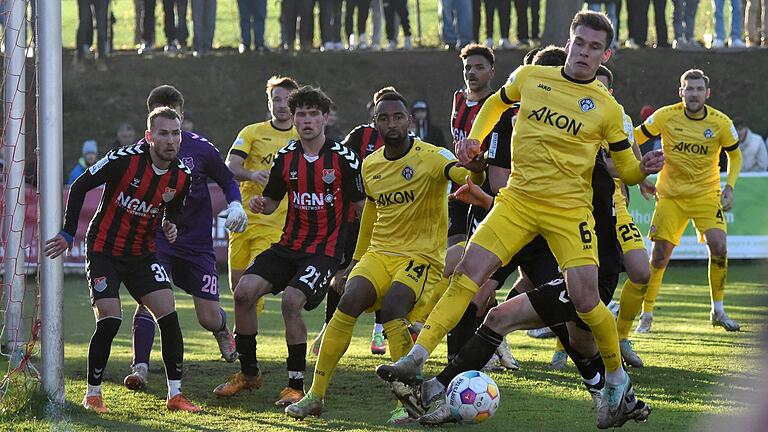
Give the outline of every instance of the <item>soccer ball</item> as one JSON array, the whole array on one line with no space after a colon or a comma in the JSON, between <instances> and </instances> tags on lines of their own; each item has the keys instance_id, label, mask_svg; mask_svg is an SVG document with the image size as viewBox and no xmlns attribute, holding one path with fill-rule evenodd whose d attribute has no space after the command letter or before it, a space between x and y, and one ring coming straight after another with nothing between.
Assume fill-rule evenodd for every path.
<instances>
[{"instance_id":1,"label":"soccer ball","mask_svg":"<svg viewBox=\"0 0 768 432\"><path fill-rule=\"evenodd\" d=\"M487 375L479 371L465 371L457 376L449 384L446 396L446 402L451 411L451 415L463 423L480 423L491 417L499 407L500 399L500 393L497 384Z\"/></svg>"}]
</instances>

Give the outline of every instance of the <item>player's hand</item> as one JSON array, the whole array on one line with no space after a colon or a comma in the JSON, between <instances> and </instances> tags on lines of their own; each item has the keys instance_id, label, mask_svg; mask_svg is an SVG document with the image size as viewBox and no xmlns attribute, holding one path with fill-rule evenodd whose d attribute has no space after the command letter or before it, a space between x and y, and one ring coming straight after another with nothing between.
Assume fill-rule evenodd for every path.
<instances>
[{"instance_id":1,"label":"player's hand","mask_svg":"<svg viewBox=\"0 0 768 432\"><path fill-rule=\"evenodd\" d=\"M71 248L71 243L60 233L45 242L44 255L52 259L59 257L63 253Z\"/></svg>"},{"instance_id":2,"label":"player's hand","mask_svg":"<svg viewBox=\"0 0 768 432\"><path fill-rule=\"evenodd\" d=\"M254 195L249 202L249 209L254 213L259 214L263 213L266 207L266 198L262 196L258 195Z\"/></svg>"},{"instance_id":3,"label":"player's hand","mask_svg":"<svg viewBox=\"0 0 768 432\"><path fill-rule=\"evenodd\" d=\"M248 217L239 201L232 201L225 210L219 213L219 217L226 218L225 224L225 228L231 232L235 232L239 233L244 231L246 229L248 222Z\"/></svg>"},{"instance_id":4,"label":"player's hand","mask_svg":"<svg viewBox=\"0 0 768 432\"><path fill-rule=\"evenodd\" d=\"M479 206L486 209L490 209L493 204L493 197L484 191L467 176L466 179L467 183L458 188L457 190L449 195L449 199L461 201L471 205Z\"/></svg>"},{"instance_id":5,"label":"player's hand","mask_svg":"<svg viewBox=\"0 0 768 432\"><path fill-rule=\"evenodd\" d=\"M338 270L333 279L331 283L331 286L334 291L340 295L343 295L348 277L352 269L357 262L353 260L347 268Z\"/></svg>"},{"instance_id":6,"label":"player's hand","mask_svg":"<svg viewBox=\"0 0 768 432\"><path fill-rule=\"evenodd\" d=\"M722 189L721 200L721 204L724 211L730 211L733 206L733 189L731 185L727 185Z\"/></svg>"},{"instance_id":7,"label":"player's hand","mask_svg":"<svg viewBox=\"0 0 768 432\"><path fill-rule=\"evenodd\" d=\"M654 150L649 152L644 155L641 161L640 166L641 171L645 174L655 174L659 172L664 167L665 157L662 150Z\"/></svg>"},{"instance_id":8,"label":"player's hand","mask_svg":"<svg viewBox=\"0 0 768 432\"><path fill-rule=\"evenodd\" d=\"M264 185L266 185L269 179L269 174L270 172L266 170L257 170L259 171L254 171L250 173L250 180L257 183Z\"/></svg>"},{"instance_id":9,"label":"player's hand","mask_svg":"<svg viewBox=\"0 0 768 432\"><path fill-rule=\"evenodd\" d=\"M658 200L657 191L656 186L647 179L642 182L639 185L640 190L641 194L646 201L650 201L651 196L656 200Z\"/></svg>"},{"instance_id":10,"label":"player's hand","mask_svg":"<svg viewBox=\"0 0 768 432\"><path fill-rule=\"evenodd\" d=\"M168 220L164 220L162 223L162 229L166 238L170 244L176 241L178 233L176 225Z\"/></svg>"},{"instance_id":11,"label":"player's hand","mask_svg":"<svg viewBox=\"0 0 768 432\"><path fill-rule=\"evenodd\" d=\"M479 155L466 164L460 163L459 165L471 171L476 173L483 172L487 167L486 160L483 155Z\"/></svg>"},{"instance_id":12,"label":"player's hand","mask_svg":"<svg viewBox=\"0 0 768 432\"><path fill-rule=\"evenodd\" d=\"M456 143L455 148L456 156L462 166L467 166L472 163L473 159L481 153L481 143L477 140L467 138L461 140Z\"/></svg>"}]
</instances>

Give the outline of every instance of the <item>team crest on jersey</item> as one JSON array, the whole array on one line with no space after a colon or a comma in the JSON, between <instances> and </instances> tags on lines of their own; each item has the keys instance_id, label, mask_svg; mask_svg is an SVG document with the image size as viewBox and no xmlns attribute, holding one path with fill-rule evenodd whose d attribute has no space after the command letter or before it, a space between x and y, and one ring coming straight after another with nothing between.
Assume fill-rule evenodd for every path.
<instances>
[{"instance_id":1,"label":"team crest on jersey","mask_svg":"<svg viewBox=\"0 0 768 432\"><path fill-rule=\"evenodd\" d=\"M191 157L185 157L181 159L184 164L191 170L194 169L194 159Z\"/></svg>"},{"instance_id":2,"label":"team crest on jersey","mask_svg":"<svg viewBox=\"0 0 768 432\"><path fill-rule=\"evenodd\" d=\"M93 289L98 292L102 292L106 289L108 284L107 283L106 277L101 276L103 277L98 277L94 278L93 283Z\"/></svg>"},{"instance_id":3,"label":"team crest on jersey","mask_svg":"<svg viewBox=\"0 0 768 432\"><path fill-rule=\"evenodd\" d=\"M162 195L162 198L164 202L170 202L174 197L176 193L176 189L166 187L165 190Z\"/></svg>"},{"instance_id":4,"label":"team crest on jersey","mask_svg":"<svg viewBox=\"0 0 768 432\"><path fill-rule=\"evenodd\" d=\"M704 132L703 134L705 138L710 139L714 136L714 132L711 129L707 128Z\"/></svg>"},{"instance_id":5,"label":"team crest on jersey","mask_svg":"<svg viewBox=\"0 0 768 432\"><path fill-rule=\"evenodd\" d=\"M409 166L406 166L402 171L401 173L403 177L407 180L411 180L412 179L414 174L415 174L414 170Z\"/></svg>"},{"instance_id":6,"label":"team crest on jersey","mask_svg":"<svg viewBox=\"0 0 768 432\"><path fill-rule=\"evenodd\" d=\"M593 100L591 98L587 97L586 98L582 98L579 102L579 104L583 112L587 112L595 108L595 104Z\"/></svg>"},{"instance_id":7,"label":"team crest on jersey","mask_svg":"<svg viewBox=\"0 0 768 432\"><path fill-rule=\"evenodd\" d=\"M334 182L336 178L335 171L335 169L323 169L322 172L322 179L326 184L330 184Z\"/></svg>"}]
</instances>

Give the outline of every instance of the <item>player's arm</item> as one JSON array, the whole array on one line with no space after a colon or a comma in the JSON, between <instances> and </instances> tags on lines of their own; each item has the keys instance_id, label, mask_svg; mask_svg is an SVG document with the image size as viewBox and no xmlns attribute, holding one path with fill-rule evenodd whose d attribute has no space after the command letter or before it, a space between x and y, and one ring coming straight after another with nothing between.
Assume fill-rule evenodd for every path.
<instances>
[{"instance_id":1,"label":"player's arm","mask_svg":"<svg viewBox=\"0 0 768 432\"><path fill-rule=\"evenodd\" d=\"M52 259L57 257L70 248L77 231L80 214L87 192L105 183L112 172L124 169L122 162L114 156L113 151L109 153L90 167L71 184L68 196L62 229L56 236L46 241L45 245L44 254Z\"/></svg>"},{"instance_id":2,"label":"player's arm","mask_svg":"<svg viewBox=\"0 0 768 432\"><path fill-rule=\"evenodd\" d=\"M509 168L503 168L492 165L489 165L488 170L488 180L492 191L494 195L498 194L499 190L507 185L511 171Z\"/></svg>"},{"instance_id":3,"label":"player's arm","mask_svg":"<svg viewBox=\"0 0 768 432\"><path fill-rule=\"evenodd\" d=\"M735 134L735 129L732 129L735 137L735 143L728 146L724 146L728 162L727 167L727 173L726 184L723 189L721 196L721 202L724 210L728 211L732 208L733 202L733 191L742 166L743 160L741 152L739 148L738 135Z\"/></svg>"},{"instance_id":4,"label":"player's arm","mask_svg":"<svg viewBox=\"0 0 768 432\"><path fill-rule=\"evenodd\" d=\"M457 162L454 161L447 164L444 169L445 177L457 184L462 185L466 184L468 178L470 178L475 184L482 184L485 180L485 173L483 168L484 162L480 161L475 161L468 167L459 166Z\"/></svg>"},{"instance_id":5,"label":"player's arm","mask_svg":"<svg viewBox=\"0 0 768 432\"><path fill-rule=\"evenodd\" d=\"M642 160L638 161L628 141L624 141L609 144L609 148L611 152L611 157L616 167L619 178L627 185L634 185L643 182L648 175L657 173L662 169L664 162L664 155L660 150L652 151L643 156Z\"/></svg>"},{"instance_id":6,"label":"player's arm","mask_svg":"<svg viewBox=\"0 0 768 432\"><path fill-rule=\"evenodd\" d=\"M511 168L511 138L513 130L513 121L515 108L509 108L501 118L495 127L493 132L485 155L488 166L487 171L488 181L493 195L496 195L501 188L505 187L509 179ZM513 106L519 106L518 102Z\"/></svg>"},{"instance_id":7,"label":"player's arm","mask_svg":"<svg viewBox=\"0 0 768 432\"><path fill-rule=\"evenodd\" d=\"M277 208L287 192L288 188L287 180L283 177L282 173L284 165L283 154L279 153L273 161L272 167L268 175L268 180L264 190L263 195L254 195L249 203L249 207L252 212L264 214L268 215L273 213Z\"/></svg>"},{"instance_id":8,"label":"player's arm","mask_svg":"<svg viewBox=\"0 0 768 432\"><path fill-rule=\"evenodd\" d=\"M635 145L641 145L648 141L648 140L657 138L660 134L659 123L662 117L654 113L632 131Z\"/></svg>"},{"instance_id":9,"label":"player's arm","mask_svg":"<svg viewBox=\"0 0 768 432\"><path fill-rule=\"evenodd\" d=\"M364 208L360 220L360 227L355 250L353 255L351 268L353 264L359 261L367 250L370 245L374 224L377 218L377 214L376 203L372 197L368 197L364 202Z\"/></svg>"},{"instance_id":10,"label":"player's arm","mask_svg":"<svg viewBox=\"0 0 768 432\"><path fill-rule=\"evenodd\" d=\"M480 207L488 210L494 205L494 197L486 193L481 187L476 184L469 178L467 178L466 183L458 188L456 191L449 195L449 199L458 200L471 205Z\"/></svg>"},{"instance_id":11,"label":"player's arm","mask_svg":"<svg viewBox=\"0 0 768 432\"><path fill-rule=\"evenodd\" d=\"M242 197L236 180L233 173L227 166L214 146L212 144L205 167L205 174L216 182L223 192L229 206L217 216L225 218L225 228L233 232L243 232L247 226L248 217L243 208L242 203Z\"/></svg>"}]
</instances>

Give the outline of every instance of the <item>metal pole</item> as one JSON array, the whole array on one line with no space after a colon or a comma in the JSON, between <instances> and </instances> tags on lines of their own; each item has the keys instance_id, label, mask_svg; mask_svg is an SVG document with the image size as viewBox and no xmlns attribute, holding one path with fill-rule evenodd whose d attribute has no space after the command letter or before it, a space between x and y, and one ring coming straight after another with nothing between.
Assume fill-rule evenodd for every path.
<instances>
[{"instance_id":1,"label":"metal pole","mask_svg":"<svg viewBox=\"0 0 768 432\"><path fill-rule=\"evenodd\" d=\"M45 1L45 7L38 7L37 38L39 72L37 84L39 97L38 107L39 171L38 185L40 193L39 208L40 222L39 237L41 243L55 236L61 228L62 218L62 76L61 1ZM42 360L41 377L44 390L52 401L64 403L63 346L63 278L62 257L52 260L42 257L42 248L38 248L41 294L42 342L41 352Z\"/></svg>"},{"instance_id":2,"label":"metal pole","mask_svg":"<svg viewBox=\"0 0 768 432\"><path fill-rule=\"evenodd\" d=\"M422 30L421 10L420 9L420 0L416 0L417 23L418 47L423 47Z\"/></svg>"},{"instance_id":3,"label":"metal pole","mask_svg":"<svg viewBox=\"0 0 768 432\"><path fill-rule=\"evenodd\" d=\"M22 311L23 307L25 283L25 249L23 243L23 233L25 218L25 187L24 180L25 158L25 122L24 118L26 93L25 67L26 43L26 24L25 17L26 1L16 0L6 5L7 19L5 29L5 51L4 66L5 86L4 91L5 135L3 141L5 164L7 172L5 191L5 234L4 285L7 304L5 320L6 343L10 354L10 369L17 368L23 356L24 342Z\"/></svg>"}]
</instances>

